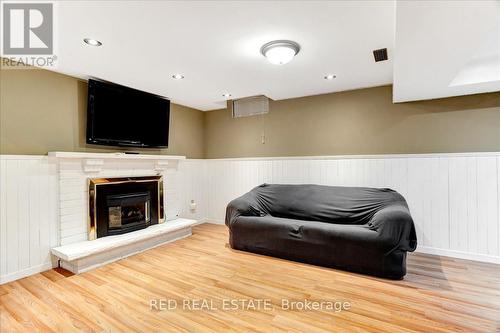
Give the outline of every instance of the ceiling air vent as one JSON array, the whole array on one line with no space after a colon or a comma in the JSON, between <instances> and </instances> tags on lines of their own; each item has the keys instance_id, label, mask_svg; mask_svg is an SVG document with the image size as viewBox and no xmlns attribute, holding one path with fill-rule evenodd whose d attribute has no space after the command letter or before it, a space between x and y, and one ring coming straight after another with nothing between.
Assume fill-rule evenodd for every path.
<instances>
[{"instance_id":1,"label":"ceiling air vent","mask_svg":"<svg viewBox=\"0 0 500 333\"><path fill-rule=\"evenodd\" d=\"M261 96L256 96L243 98L234 100L229 104L232 109L232 117L235 118L266 114L269 112L269 98L263 95L259 95Z\"/></svg>"},{"instance_id":2,"label":"ceiling air vent","mask_svg":"<svg viewBox=\"0 0 500 333\"><path fill-rule=\"evenodd\" d=\"M375 62L378 62L388 60L387 49L388 48L384 48L382 49L378 49L373 51L373 55L374 55Z\"/></svg>"}]
</instances>

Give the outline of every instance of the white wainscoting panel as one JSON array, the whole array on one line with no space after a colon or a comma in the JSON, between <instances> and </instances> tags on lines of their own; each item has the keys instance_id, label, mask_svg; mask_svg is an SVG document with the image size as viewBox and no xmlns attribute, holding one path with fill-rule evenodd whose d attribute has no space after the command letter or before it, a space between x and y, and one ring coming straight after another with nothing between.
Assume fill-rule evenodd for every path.
<instances>
[{"instance_id":1,"label":"white wainscoting panel","mask_svg":"<svg viewBox=\"0 0 500 333\"><path fill-rule=\"evenodd\" d=\"M41 156L5 156L0 156L0 284L52 268L50 248L57 245L58 239L58 227L57 173L55 165L49 163L47 157Z\"/></svg>"},{"instance_id":2,"label":"white wainscoting panel","mask_svg":"<svg viewBox=\"0 0 500 333\"><path fill-rule=\"evenodd\" d=\"M329 185L352 186L389 187L401 192L407 200L416 225L419 251L436 254L500 263L500 195L500 153L472 153L464 154L393 155L271 158L192 160L179 161L178 171L165 169L165 195L167 215L223 223L227 203L261 183L287 183L291 184L310 183ZM87 232L79 225L71 225L72 216L80 217L87 213L78 208L82 198L86 196L86 185L75 174L80 174L81 164L66 165L58 172L56 163L50 162L46 156L0 155L0 284L52 268L50 248L61 244L60 239L69 240L68 235L83 239ZM112 175L144 175L145 168L140 162ZM59 193L58 176L69 186ZM196 203L196 210L190 210L191 199ZM62 196L64 204L59 205L58 195Z\"/></svg>"},{"instance_id":3,"label":"white wainscoting panel","mask_svg":"<svg viewBox=\"0 0 500 333\"><path fill-rule=\"evenodd\" d=\"M224 159L206 160L205 168L207 183L207 220L223 223L227 202L245 193L255 186L264 183L298 184L307 183L341 186L389 187L398 191L406 198L416 225L419 247L418 251L500 263L500 221L499 217L500 197L498 193L500 181L499 153L471 153L464 154L387 155L361 156Z\"/></svg>"},{"instance_id":4,"label":"white wainscoting panel","mask_svg":"<svg viewBox=\"0 0 500 333\"><path fill-rule=\"evenodd\" d=\"M205 167L206 165L206 160L198 159L188 159L180 162L179 166L178 175L179 189L178 193L179 209L179 216L185 218L197 220L201 220L205 219L207 210L207 198L208 196L206 183L207 184ZM193 211L190 207L192 199L196 205L196 207Z\"/></svg>"}]
</instances>

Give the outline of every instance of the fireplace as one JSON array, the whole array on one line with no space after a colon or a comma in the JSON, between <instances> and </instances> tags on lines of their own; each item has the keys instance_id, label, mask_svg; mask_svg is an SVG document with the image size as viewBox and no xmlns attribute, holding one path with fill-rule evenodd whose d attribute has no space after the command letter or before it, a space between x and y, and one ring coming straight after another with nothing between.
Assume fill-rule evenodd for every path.
<instances>
[{"instance_id":1,"label":"fireplace","mask_svg":"<svg viewBox=\"0 0 500 333\"><path fill-rule=\"evenodd\" d=\"M148 177L106 178L95 178L89 179L89 240L107 236L123 234L129 232L146 228L151 225L162 223L164 219L163 198L163 181L161 176L150 176Z\"/></svg>"}]
</instances>

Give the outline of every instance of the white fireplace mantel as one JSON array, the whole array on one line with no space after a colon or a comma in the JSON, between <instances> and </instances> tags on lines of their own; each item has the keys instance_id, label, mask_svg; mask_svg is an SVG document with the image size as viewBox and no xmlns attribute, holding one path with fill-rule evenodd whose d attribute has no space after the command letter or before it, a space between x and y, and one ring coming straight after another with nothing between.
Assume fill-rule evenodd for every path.
<instances>
[{"instance_id":1,"label":"white fireplace mantel","mask_svg":"<svg viewBox=\"0 0 500 333\"><path fill-rule=\"evenodd\" d=\"M83 170L87 173L93 173L101 171L104 165L105 161L110 160L110 161L117 160L140 161L150 161L155 163L155 170L159 171L168 168L176 168L179 160L185 160L186 156L170 155L161 155L139 154L130 154L118 152L116 153L98 153L76 152L49 152L48 154L49 158L54 159L81 160L83 164Z\"/></svg>"},{"instance_id":2,"label":"white fireplace mantel","mask_svg":"<svg viewBox=\"0 0 500 333\"><path fill-rule=\"evenodd\" d=\"M140 160L183 160L187 158L185 156L169 155L161 155L139 154L131 154L116 152L118 153L98 153L76 152L49 152L48 155L50 157L72 159L117 159Z\"/></svg>"}]
</instances>

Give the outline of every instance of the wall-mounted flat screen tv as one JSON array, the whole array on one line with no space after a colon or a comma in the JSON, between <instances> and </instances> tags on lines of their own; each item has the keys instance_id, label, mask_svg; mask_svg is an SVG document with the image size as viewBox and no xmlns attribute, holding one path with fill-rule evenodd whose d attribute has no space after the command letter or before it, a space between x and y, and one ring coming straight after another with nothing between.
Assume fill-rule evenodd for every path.
<instances>
[{"instance_id":1,"label":"wall-mounted flat screen tv","mask_svg":"<svg viewBox=\"0 0 500 333\"><path fill-rule=\"evenodd\" d=\"M87 143L95 144L119 146L164 148L168 147L170 113L170 101L164 97L112 83L90 79L88 85L87 128Z\"/></svg>"}]
</instances>

